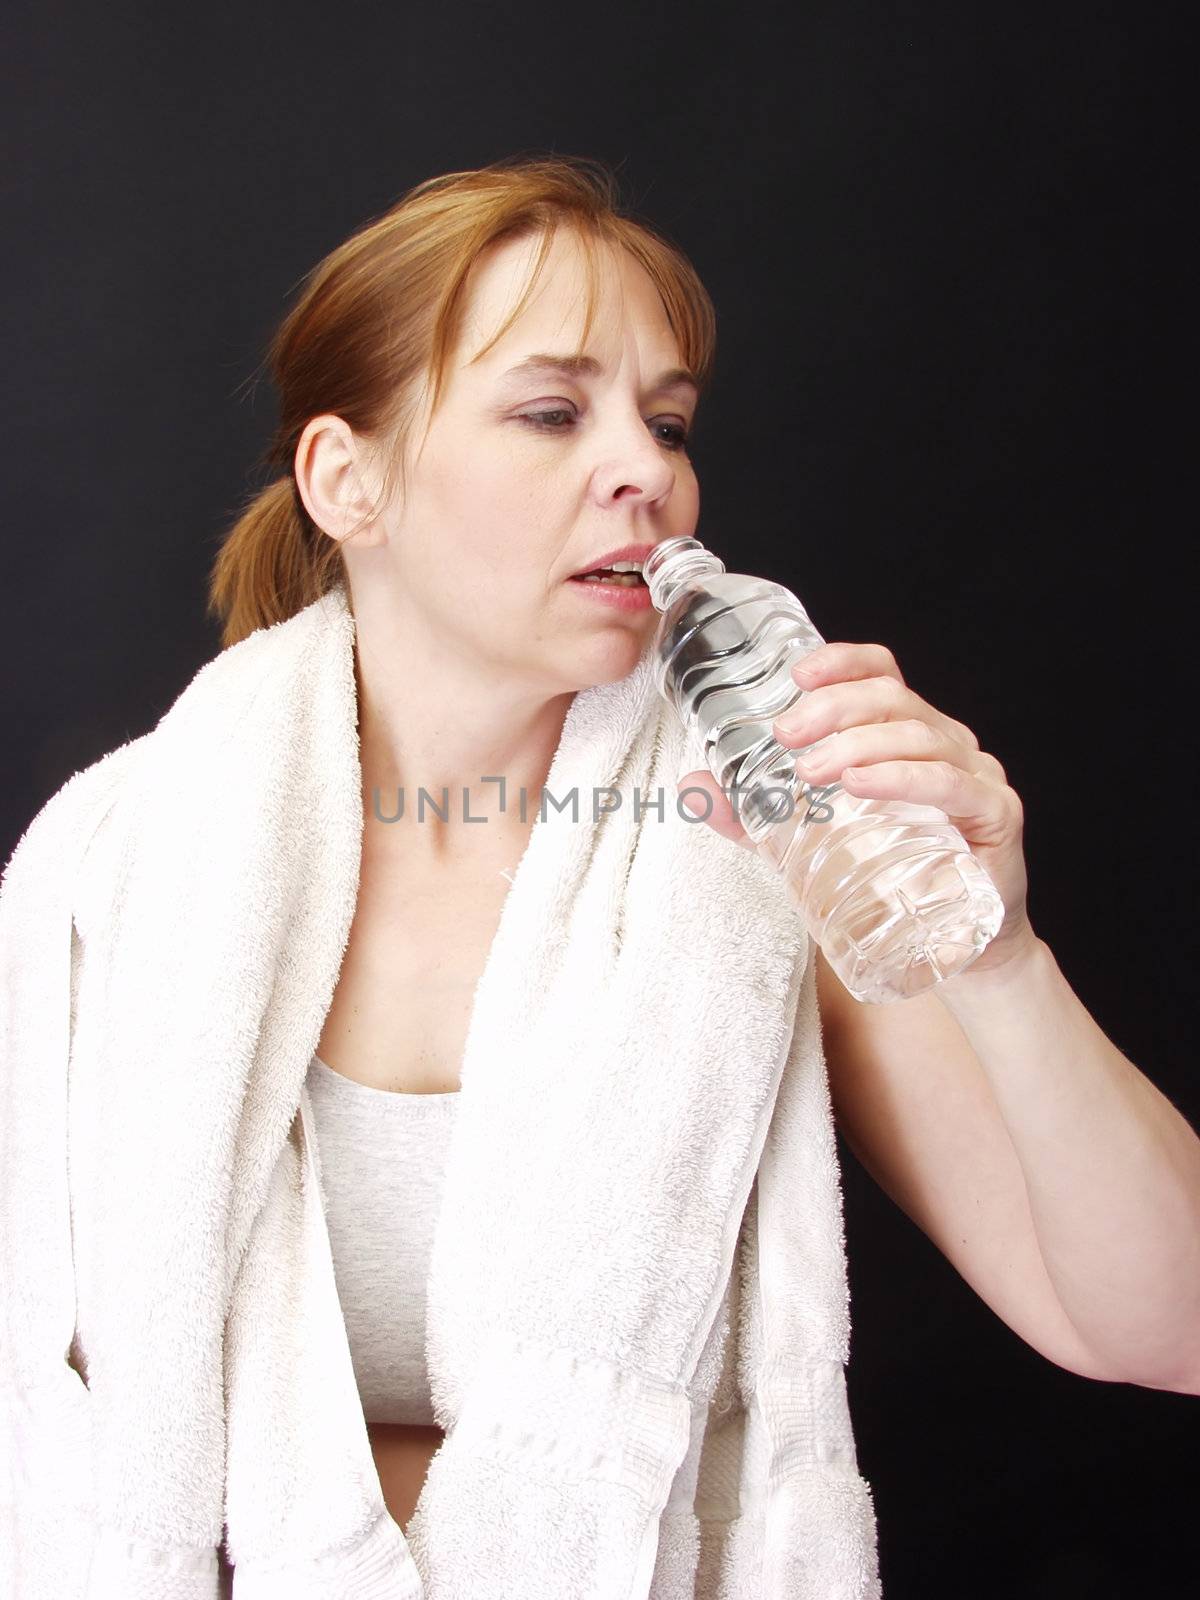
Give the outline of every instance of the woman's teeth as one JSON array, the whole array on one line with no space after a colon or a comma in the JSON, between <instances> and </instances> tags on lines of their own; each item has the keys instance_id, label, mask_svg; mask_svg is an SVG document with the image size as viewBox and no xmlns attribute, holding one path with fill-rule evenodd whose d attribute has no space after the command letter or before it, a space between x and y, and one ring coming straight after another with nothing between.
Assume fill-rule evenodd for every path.
<instances>
[{"instance_id":1,"label":"woman's teeth","mask_svg":"<svg viewBox=\"0 0 1200 1600\"><path fill-rule=\"evenodd\" d=\"M605 571L600 573L591 573L583 575L582 581L589 582L601 582L630 587L644 585L644 580L640 573L614 572Z\"/></svg>"}]
</instances>

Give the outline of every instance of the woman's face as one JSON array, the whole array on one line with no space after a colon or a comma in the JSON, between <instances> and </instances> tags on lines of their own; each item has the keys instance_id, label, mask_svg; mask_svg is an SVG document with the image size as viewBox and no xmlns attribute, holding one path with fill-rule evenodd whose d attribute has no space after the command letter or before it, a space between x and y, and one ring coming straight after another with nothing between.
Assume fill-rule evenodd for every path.
<instances>
[{"instance_id":1,"label":"woman's face","mask_svg":"<svg viewBox=\"0 0 1200 1600\"><path fill-rule=\"evenodd\" d=\"M615 549L696 532L699 486L685 445L698 398L692 384L663 376L684 363L653 281L627 252L600 247L601 293L587 350L598 369L583 373L547 368L515 369L535 355L568 355L582 334L586 294L585 259L574 233L560 228L530 302L504 337L475 365L470 360L501 325L527 283L539 241L530 237L493 247L472 269L460 343L426 439L420 441L428 410L417 415L405 495L384 516L388 535L371 581L384 577L398 625L491 671L515 673L551 693L620 678L633 669L654 628L659 613L608 605L572 577Z\"/></svg>"}]
</instances>

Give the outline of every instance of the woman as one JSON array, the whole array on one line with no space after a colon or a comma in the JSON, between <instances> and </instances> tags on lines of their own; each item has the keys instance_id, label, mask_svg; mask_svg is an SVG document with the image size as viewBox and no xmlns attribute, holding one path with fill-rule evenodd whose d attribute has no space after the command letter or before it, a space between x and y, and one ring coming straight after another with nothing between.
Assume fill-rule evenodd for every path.
<instances>
[{"instance_id":1,"label":"woman","mask_svg":"<svg viewBox=\"0 0 1200 1600\"><path fill-rule=\"evenodd\" d=\"M343 939L336 916L309 915L303 883L258 913L269 996L246 1001L228 1038L253 1062L211 1150L247 1144L262 1085L282 1083L271 1006L309 998L296 1164L232 1166L233 1299L217 1300L224 1321L227 1443L182 1455L207 1500L185 1533L180 1494L151 1517L157 1483L109 1504L127 1537L72 1592L118 1594L138 1563L183 1569L221 1531L214 1462L224 1473L228 1548L248 1594L305 1535L298 1522L280 1532L251 1516L267 1491L262 1446L247 1442L256 1404L301 1455L323 1368L302 1345L268 1405L292 1324L316 1327L318 1291L295 1289L275 1326L264 1284L284 1256L304 1285L311 1257L289 1256L307 1157L319 1162L323 1216L386 1526L360 1527L371 1485L305 1555L304 1581L317 1594L880 1594L869 1491L857 1474L841 1368L847 1351L840 1204L826 1090L843 1133L870 1172L981 1295L1032 1346L1068 1370L1105 1380L1200 1393L1194 1241L1200 1219L1200 1143L1186 1121L1102 1035L1026 917L1020 805L999 763L963 725L921 700L884 645L831 643L808 658L796 680L809 693L776 728L797 749L825 736L813 780L938 805L953 818L1005 897L1005 925L973 966L935 991L895 1007L861 1006L847 994L775 893L715 781L670 754L684 749L662 709L640 695L656 612L630 599L630 579L583 579L614 562L637 563L699 515L698 479L687 455L714 348L712 306L692 269L672 247L618 211L600 169L562 160L494 164L432 180L334 252L313 276L274 342L279 476L232 528L212 577L226 650L205 672L237 659L254 691L214 718L230 784L257 759L291 690L309 718L284 746L290 762L337 714L319 701L333 669L293 686L297 665L351 622L355 735L352 771L362 834L340 846L334 825L294 857L314 872L340 851L355 870ZM576 841L552 861L549 828L534 836L551 776L667 772L679 787L709 790L711 828L606 820L595 850ZM73 1102L90 1105L88 953L108 915L110 867L155 815L149 801L110 836L124 778L91 794L65 896L86 949L72 972ZM72 1358L99 1401L119 1347L104 1341L83 1108L73 1162L79 1308ZM527 1388L517 1358L457 1339L475 1304L526 1354L544 1329L549 1354ZM676 1197L679 1233L619 1243L627 1190L655 1215L661 1194ZM548 1002L571 1072L543 1041L537 993L509 996L528 967L559 981L557 1011ZM586 1383L630 1394L561 1469L560 1453L600 1402L571 1409ZM638 994L614 1055L589 1055L592 1029L611 1025L600 995ZM574 1188L598 1241L577 1270L558 1222ZM681 1078L681 1099L638 1098L706 1046L729 1067ZM327 937L334 985L293 981L294 952ZM577 1078L593 1097L538 1137L536 1111ZM530 1069L506 1142L503 1051ZM579 891L562 953L536 918ZM669 898L696 861L704 870L679 891L708 936L672 945L687 917ZM10 1335L19 1374L41 1359L29 1315ZM281 1526L322 1463L315 1449L278 1503ZM553 1361L570 1352L553 1425L540 1416ZM211 854L192 852L201 874L237 846L235 809ZM226 981L215 934L196 945L214 991ZM686 969L704 970L696 1006L669 1011ZM468 1170L494 1163L494 1186L467 1210ZM215 1594L207 1563L162 1593ZM6 957L20 979L13 872ZM681 1152L669 1130L693 1116L699 1141ZM615 1312L627 1279L645 1286L626 1320ZM328 1451L353 1405L329 1401ZM659 1315L679 1344L637 1340ZM607 1158L591 1166L585 1134L603 1128ZM716 1143L716 1124L743 1117L737 1142ZM683 1256L701 1238L716 1276ZM14 1237L4 1265L35 1270Z\"/></svg>"},{"instance_id":2,"label":"woman","mask_svg":"<svg viewBox=\"0 0 1200 1600\"><path fill-rule=\"evenodd\" d=\"M245 513L219 555L212 589L227 645L315 597L339 563L345 565L356 623L365 829L359 902L341 975L317 1050L317 1095L339 1093L323 1067L369 1092L330 1101L349 1117L390 1115L378 1091L447 1097L457 1090L470 1004L514 870L524 850L573 692L627 676L644 648L654 608L628 611L610 603L619 589L572 580L619 545L640 558L662 539L695 531L700 497L686 439L711 358L714 316L693 275L647 234L603 211L603 186L552 163L437 180L328 261L278 337L273 362L282 410L275 458L286 475ZM507 213L569 217L572 204L608 223L593 351L602 376L575 366L532 366L531 355L576 350L570 333L589 262L574 231L499 239L469 264L461 332L439 396L420 368L430 308L408 291L413 266L402 257L404 223L415 229L421 196L454 196L454 212L435 212L446 235L428 273L427 302L452 279L451 260L478 214L499 234ZM432 1423L381 1420L397 1412L427 1413L428 1395L384 1396L369 1432L388 1508L405 1528L444 1432ZM370 252L386 264L400 305L392 343L334 321L332 283L368 273ZM420 445L400 495L377 514L388 463L398 457L394 435L397 391L405 391L403 419ZM448 1134L453 1102L438 1098L413 1126L436 1146ZM524 817L502 809L498 786L482 775L504 774L509 791L528 795ZM455 798L445 821L431 805L417 817L417 789ZM546 243L542 282L524 310L518 304ZM486 826L463 826L459 794ZM346 371L350 349L370 370ZM696 378L658 377L688 364ZM367 307L351 304L341 315L362 318ZM660 284L681 326L674 332Z\"/></svg>"}]
</instances>

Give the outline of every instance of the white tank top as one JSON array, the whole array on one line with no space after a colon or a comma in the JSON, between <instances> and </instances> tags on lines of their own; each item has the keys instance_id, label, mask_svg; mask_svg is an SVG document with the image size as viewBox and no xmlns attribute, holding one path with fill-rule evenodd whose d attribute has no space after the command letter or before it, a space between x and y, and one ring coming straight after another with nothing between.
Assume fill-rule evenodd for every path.
<instances>
[{"instance_id":1,"label":"white tank top","mask_svg":"<svg viewBox=\"0 0 1200 1600\"><path fill-rule=\"evenodd\" d=\"M306 1078L313 1108L335 1278L366 1422L435 1425L425 1356L426 1288L434 1229L439 1210L445 1159L460 1091L424 1094L381 1090L352 1081L313 1055Z\"/></svg>"}]
</instances>

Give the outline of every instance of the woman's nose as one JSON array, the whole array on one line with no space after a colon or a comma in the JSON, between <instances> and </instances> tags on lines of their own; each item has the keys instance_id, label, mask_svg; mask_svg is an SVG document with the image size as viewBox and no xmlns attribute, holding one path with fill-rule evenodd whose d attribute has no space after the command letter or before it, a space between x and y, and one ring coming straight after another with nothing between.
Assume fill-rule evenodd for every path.
<instances>
[{"instance_id":1,"label":"woman's nose","mask_svg":"<svg viewBox=\"0 0 1200 1600\"><path fill-rule=\"evenodd\" d=\"M602 486L605 498L640 496L648 500L656 499L667 493L674 483L675 470L666 448L655 440L644 422L639 422L640 434L633 428L626 428L615 442L602 470Z\"/></svg>"}]
</instances>

